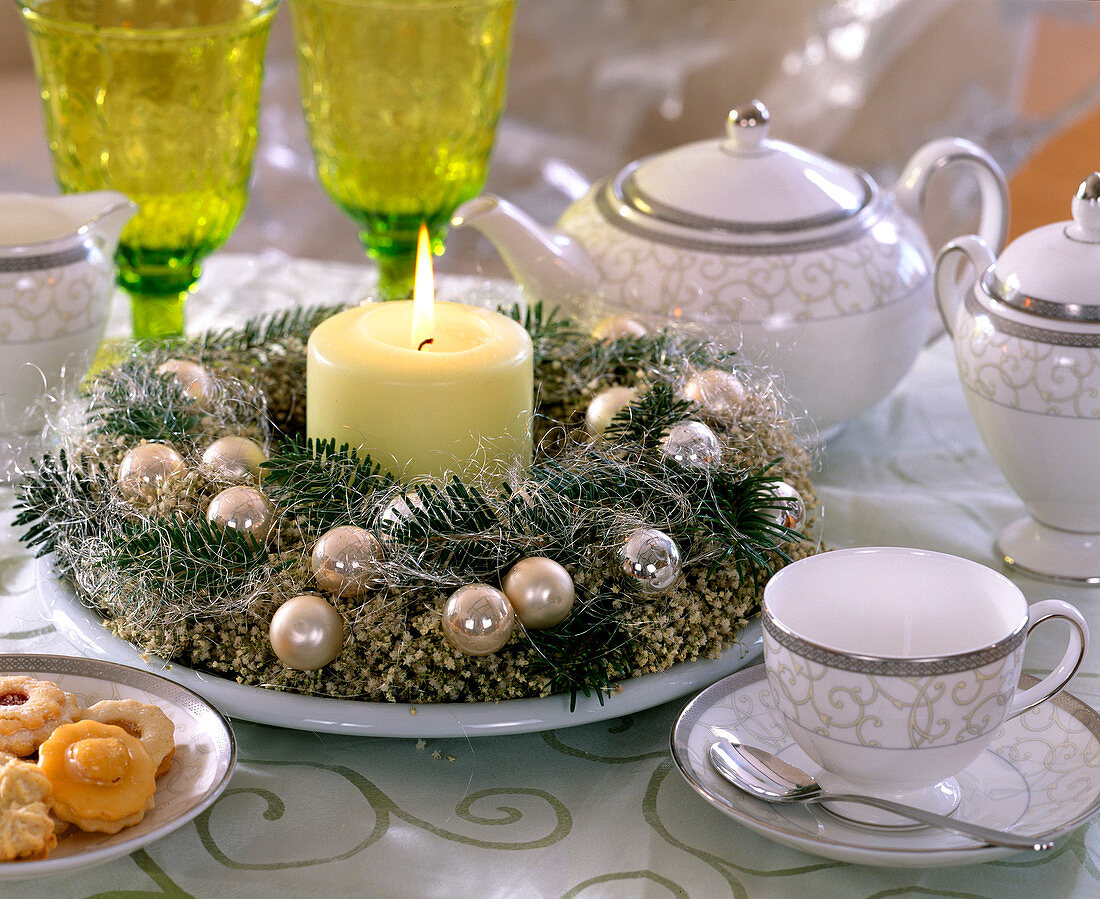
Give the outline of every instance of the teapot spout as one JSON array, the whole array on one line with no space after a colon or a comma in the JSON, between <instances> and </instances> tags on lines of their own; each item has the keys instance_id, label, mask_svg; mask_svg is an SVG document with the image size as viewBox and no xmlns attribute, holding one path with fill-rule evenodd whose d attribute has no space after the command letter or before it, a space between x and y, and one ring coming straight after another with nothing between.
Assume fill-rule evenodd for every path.
<instances>
[{"instance_id":1,"label":"teapot spout","mask_svg":"<svg viewBox=\"0 0 1100 899\"><path fill-rule=\"evenodd\" d=\"M104 190L78 194L65 195L61 198L76 217L82 218L84 222L78 232L91 234L99 243L106 255L112 256L117 248L123 228L138 211L138 206L122 193Z\"/></svg>"},{"instance_id":2,"label":"teapot spout","mask_svg":"<svg viewBox=\"0 0 1100 899\"><path fill-rule=\"evenodd\" d=\"M455 227L471 227L483 234L492 242L516 280L530 297L552 305L580 308L594 295L600 280L599 271L590 256L576 240L560 230L541 225L508 201L490 194L484 194L461 205L454 213L450 224Z\"/></svg>"}]
</instances>

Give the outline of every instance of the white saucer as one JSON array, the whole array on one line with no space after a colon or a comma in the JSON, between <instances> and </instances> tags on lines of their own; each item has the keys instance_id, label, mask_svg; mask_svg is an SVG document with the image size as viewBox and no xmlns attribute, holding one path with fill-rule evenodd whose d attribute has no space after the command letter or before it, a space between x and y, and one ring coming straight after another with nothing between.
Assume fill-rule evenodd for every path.
<instances>
[{"instance_id":1,"label":"white saucer","mask_svg":"<svg viewBox=\"0 0 1100 899\"><path fill-rule=\"evenodd\" d=\"M821 856L857 864L902 867L937 867L978 863L1013 855L1017 850L987 846L957 835L930 828L901 830L850 825L816 806L771 804L746 795L720 777L708 763L706 750L715 739L733 739L762 747L814 774L820 769L793 743L780 713L776 711L762 664L728 676L697 695L678 716L671 735L672 756L686 780L711 805L747 827L778 842ZM983 757L956 776L963 794L957 817L1002 830L1029 835L1047 834L1056 841L1091 818L1100 808L1100 714L1065 691L1001 726ZM1020 686L1030 686L1038 681L1025 675Z\"/></svg>"}]
</instances>

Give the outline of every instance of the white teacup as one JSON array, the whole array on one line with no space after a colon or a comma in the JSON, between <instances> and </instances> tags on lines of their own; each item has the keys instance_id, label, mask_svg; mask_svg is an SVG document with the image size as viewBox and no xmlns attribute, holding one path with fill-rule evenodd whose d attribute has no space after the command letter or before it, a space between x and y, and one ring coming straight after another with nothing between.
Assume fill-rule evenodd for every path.
<instances>
[{"instance_id":1,"label":"white teacup","mask_svg":"<svg viewBox=\"0 0 1100 899\"><path fill-rule=\"evenodd\" d=\"M957 805L960 793L953 776L979 757L1003 721L1024 712L1060 691L1079 668L1089 645L1088 627L1081 613L1067 602L1048 598L1030 606L1021 591L1004 576L980 564L946 554L907 548L867 547L823 553L788 565L766 583L763 601L764 658L769 685L794 741L822 770L824 785L883 796L947 813ZM1053 672L1030 689L1017 690L1027 636L1036 625L1050 618L1065 618L1071 625L1067 651ZM894 823L879 816L869 820Z\"/></svg>"}]
</instances>

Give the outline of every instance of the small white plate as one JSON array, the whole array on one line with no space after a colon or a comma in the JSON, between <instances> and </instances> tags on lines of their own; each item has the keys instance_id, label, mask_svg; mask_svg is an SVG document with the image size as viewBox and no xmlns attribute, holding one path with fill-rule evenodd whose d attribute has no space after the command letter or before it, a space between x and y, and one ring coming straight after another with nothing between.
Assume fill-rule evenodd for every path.
<instances>
[{"instance_id":1,"label":"small white plate","mask_svg":"<svg viewBox=\"0 0 1100 899\"><path fill-rule=\"evenodd\" d=\"M0 654L0 675L24 674L54 683L75 696L81 708L106 699L131 699L158 706L174 721L176 748L170 770L158 780L154 806L141 822L116 834L85 833L72 826L61 835L57 846L46 859L0 863L0 881L27 879L91 867L124 856L174 831L209 807L226 788L236 761L236 744L229 724L219 712L192 691L155 674L105 661L50 655Z\"/></svg>"},{"instance_id":2,"label":"small white plate","mask_svg":"<svg viewBox=\"0 0 1100 899\"><path fill-rule=\"evenodd\" d=\"M47 556L37 562L37 586L42 616L53 620L59 631L85 654L151 670L188 687L211 701L232 718L296 729L352 735L437 738L487 736L544 731L592 723L631 714L693 693L730 673L758 661L762 653L761 624L755 617L740 635L741 642L728 648L719 658L679 664L662 673L646 675L623 682L617 692L601 701L594 695L577 697L575 709L571 710L569 696L562 694L541 698L485 702L418 704L371 702L310 696L246 685L141 653L131 644L110 633L96 613L80 602L68 584L58 581Z\"/></svg>"},{"instance_id":3,"label":"small white plate","mask_svg":"<svg viewBox=\"0 0 1100 899\"><path fill-rule=\"evenodd\" d=\"M775 707L762 664L734 674L709 687L689 703L678 717L671 735L672 756L686 780L711 805L742 824L778 842L821 856L857 864L899 867L937 867L978 863L1013 855L1017 850L989 846L933 828L897 831L847 824L814 805L774 804L750 797L719 776L708 763L706 750L715 740L729 738L764 748L813 774L820 770L791 740L781 714ZM957 776L963 795L956 817L1024 835L1043 835L1056 840L1090 819L1100 808L1100 714L1065 691L1000 727L983 756ZM1029 686L1038 680L1025 676L1020 685Z\"/></svg>"}]
</instances>

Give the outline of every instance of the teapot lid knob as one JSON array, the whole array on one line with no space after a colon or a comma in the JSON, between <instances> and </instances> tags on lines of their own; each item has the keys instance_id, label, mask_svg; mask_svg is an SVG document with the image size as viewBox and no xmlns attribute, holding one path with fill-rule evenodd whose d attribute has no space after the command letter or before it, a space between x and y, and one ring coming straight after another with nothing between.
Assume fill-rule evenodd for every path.
<instances>
[{"instance_id":1,"label":"teapot lid knob","mask_svg":"<svg viewBox=\"0 0 1100 899\"><path fill-rule=\"evenodd\" d=\"M740 153L752 152L756 151L767 134L770 115L766 106L760 101L754 99L749 103L734 108L729 114L726 125L727 139L722 146L724 150Z\"/></svg>"},{"instance_id":2,"label":"teapot lid knob","mask_svg":"<svg viewBox=\"0 0 1100 899\"><path fill-rule=\"evenodd\" d=\"M1072 201L1072 213L1074 222L1066 231L1067 236L1078 241L1092 243L1100 242L1100 172L1092 172L1080 185Z\"/></svg>"}]
</instances>

